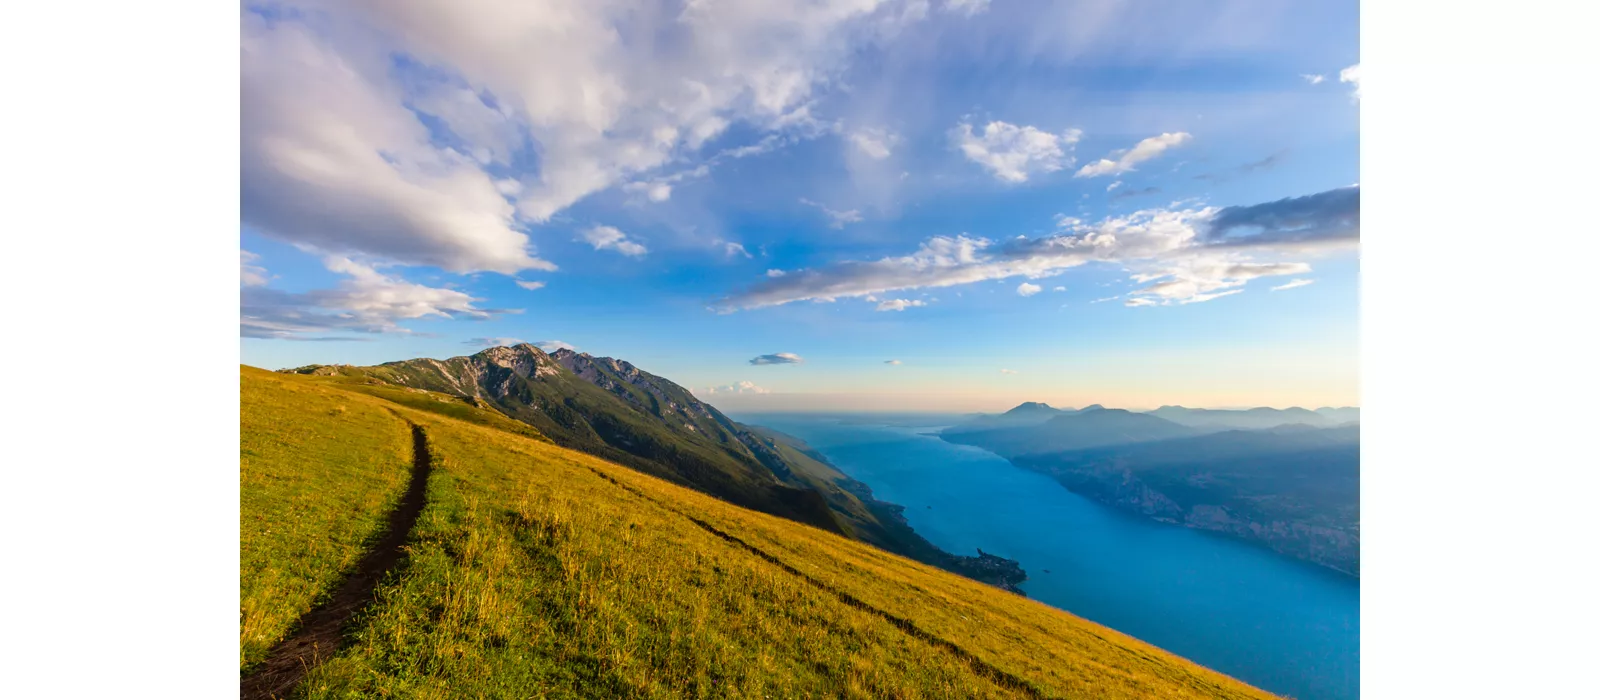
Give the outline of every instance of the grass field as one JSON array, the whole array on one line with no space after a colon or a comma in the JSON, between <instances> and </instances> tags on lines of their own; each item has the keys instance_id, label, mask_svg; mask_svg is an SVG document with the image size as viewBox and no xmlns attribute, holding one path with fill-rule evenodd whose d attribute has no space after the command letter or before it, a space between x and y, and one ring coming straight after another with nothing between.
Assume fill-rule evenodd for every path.
<instances>
[{"instance_id":1,"label":"grass field","mask_svg":"<svg viewBox=\"0 0 1600 700\"><path fill-rule=\"evenodd\" d=\"M389 403L330 378L275 375L242 370L244 522L273 522L272 514L298 514L316 526L246 528L241 546L242 608L276 624L241 628L241 663L281 637L317 592L293 600L251 592L330 585L330 551L349 558L385 509L379 505L360 518L350 503L383 504L401 489L409 453L409 420L424 427L434 460L426 506L412 534L409 560L379 585L373 604L356 618L339 653L309 673L295 696L317 698L384 697L766 697L947 698L951 697L1264 698L1266 693L1070 614L816 528L741 508L608 462L492 426L492 419L433 409L429 402Z\"/></svg>"}]
</instances>

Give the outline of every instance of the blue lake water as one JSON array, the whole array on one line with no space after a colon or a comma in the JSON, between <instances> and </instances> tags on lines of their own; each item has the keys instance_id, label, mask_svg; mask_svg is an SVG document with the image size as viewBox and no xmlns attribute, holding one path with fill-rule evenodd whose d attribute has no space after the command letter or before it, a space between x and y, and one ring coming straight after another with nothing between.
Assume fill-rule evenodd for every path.
<instances>
[{"instance_id":1,"label":"blue lake water","mask_svg":"<svg viewBox=\"0 0 1600 700\"><path fill-rule=\"evenodd\" d=\"M1022 587L1030 597L1126 633L1270 691L1304 700L1352 700L1359 697L1359 583L1354 579L1241 542L1122 513L1068 491L1053 480L977 448L948 443L931 434L933 426L876 425L819 416L758 415L741 420L783 431L807 442L846 474L870 486L879 500L902 504L911 527L936 545L951 552L974 555L977 549L1019 561L1029 577Z\"/></svg>"}]
</instances>

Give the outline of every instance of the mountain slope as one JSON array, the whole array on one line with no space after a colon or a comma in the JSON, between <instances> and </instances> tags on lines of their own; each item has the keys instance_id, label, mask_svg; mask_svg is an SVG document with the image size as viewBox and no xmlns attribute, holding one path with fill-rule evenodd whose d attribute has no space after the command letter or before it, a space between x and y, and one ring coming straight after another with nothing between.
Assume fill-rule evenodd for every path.
<instances>
[{"instance_id":1,"label":"mountain slope","mask_svg":"<svg viewBox=\"0 0 1600 700\"><path fill-rule=\"evenodd\" d=\"M379 453L377 474L388 473L411 424L424 433L432 465L421 516L408 536L407 561L383 580L338 644L323 649L290 697L945 697L1268 698L1263 692L1080 618L826 531L728 504L658 478L495 425L489 410L445 397L399 404L364 391L366 378L276 375L244 368L241 382L241 447L272 443L273 453L250 457L251 472L267 469L314 490L329 450L344 450L350 428ZM297 536L300 546L263 548L260 538L241 539L241 586L304 568L306 552L322 545L315 531ZM242 479L241 521L251 522L315 495ZM380 479L362 490L384 495L393 491ZM330 513L345 506L311 503Z\"/></svg>"},{"instance_id":2,"label":"mountain slope","mask_svg":"<svg viewBox=\"0 0 1600 700\"><path fill-rule=\"evenodd\" d=\"M1040 402L1025 402L1001 414L981 414L959 424L946 428L944 432L951 434L1008 428L1015 428L1036 426L1059 416L1097 410L1103 408L1097 404L1080 409L1058 409Z\"/></svg>"},{"instance_id":3,"label":"mountain slope","mask_svg":"<svg viewBox=\"0 0 1600 700\"><path fill-rule=\"evenodd\" d=\"M1306 425L1316 427L1329 427L1359 419L1359 409L1320 409L1313 411L1296 407L1278 409L1263 407L1241 410L1194 409L1177 406L1164 406L1148 413L1185 426L1216 430L1240 429L1244 430L1263 429L1284 425Z\"/></svg>"},{"instance_id":4,"label":"mountain slope","mask_svg":"<svg viewBox=\"0 0 1600 700\"><path fill-rule=\"evenodd\" d=\"M1229 534L1269 546L1276 551L1355 575L1360 575L1359 427L1312 428L1296 425L1249 431L1227 431L1185 438L1016 457L1012 460L1020 466L1050 474L1068 488L1111 504L1162 520Z\"/></svg>"},{"instance_id":5,"label":"mountain slope","mask_svg":"<svg viewBox=\"0 0 1600 700\"><path fill-rule=\"evenodd\" d=\"M455 395L529 427L555 443L634 468L739 505L861 539L893 551L1012 590L1026 577L1016 563L994 557L953 555L937 549L899 520L895 507L877 502L837 483L842 475L815 468L814 459L779 445L771 434L763 435L732 420L679 385L621 360L561 349L550 355L527 343L441 361L425 358L365 367L315 365L288 371L295 373L342 377L369 393L409 388Z\"/></svg>"},{"instance_id":6,"label":"mountain slope","mask_svg":"<svg viewBox=\"0 0 1600 700\"><path fill-rule=\"evenodd\" d=\"M1152 441L1192 435L1200 431L1147 414L1134 413L1121 409L1086 409L1082 411L1057 416L1041 424L1032 426L965 431L943 431L940 436L947 441L981 447L1009 458L1024 455L1083 449L1107 445Z\"/></svg>"}]
</instances>

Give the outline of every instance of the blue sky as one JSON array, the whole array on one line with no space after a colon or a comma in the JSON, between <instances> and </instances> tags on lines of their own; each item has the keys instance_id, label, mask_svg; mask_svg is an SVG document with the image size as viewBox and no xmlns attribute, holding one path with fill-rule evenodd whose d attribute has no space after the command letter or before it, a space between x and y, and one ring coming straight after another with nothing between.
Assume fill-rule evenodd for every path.
<instances>
[{"instance_id":1,"label":"blue sky","mask_svg":"<svg viewBox=\"0 0 1600 700\"><path fill-rule=\"evenodd\" d=\"M1356 2L888 2L548 3L490 10L465 3L275 3L250 6L242 19L241 354L243 363L271 368L469 354L497 341L562 342L593 354L619 357L679 382L726 410L859 408L993 410L1025 400L1130 406L1357 405L1358 73ZM751 363L784 352L801 362Z\"/></svg>"}]
</instances>

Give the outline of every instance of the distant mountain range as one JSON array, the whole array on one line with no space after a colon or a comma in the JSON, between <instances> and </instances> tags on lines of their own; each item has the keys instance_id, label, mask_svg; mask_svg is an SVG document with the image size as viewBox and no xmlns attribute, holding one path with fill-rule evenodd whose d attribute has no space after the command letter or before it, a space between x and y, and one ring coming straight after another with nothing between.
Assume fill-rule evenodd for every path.
<instances>
[{"instance_id":1,"label":"distant mountain range","mask_svg":"<svg viewBox=\"0 0 1600 700\"><path fill-rule=\"evenodd\" d=\"M1358 408L1214 410L1170 406L1146 413L1100 408L1066 411L1028 402L1000 416L981 416L945 430L941 435L946 441L983 447L1023 467L1047 473L1074 492L1163 521L1224 533L1263 544L1280 552L1359 576L1359 412ZM1012 415L1029 417L1029 424L1017 425Z\"/></svg>"},{"instance_id":2,"label":"distant mountain range","mask_svg":"<svg viewBox=\"0 0 1600 700\"><path fill-rule=\"evenodd\" d=\"M961 556L940 550L916 533L900 514L900 506L875 500L867 486L844 476L794 438L735 422L676 383L642 370L626 361L563 349L548 354L531 344L517 344L444 360L421 358L372 366L312 365L283 372L350 377L373 385L398 386L455 395L531 426L562 447L582 451L703 492L741 506L776 515L865 541L887 550L1014 591L1025 575L1015 562L987 555Z\"/></svg>"}]
</instances>

